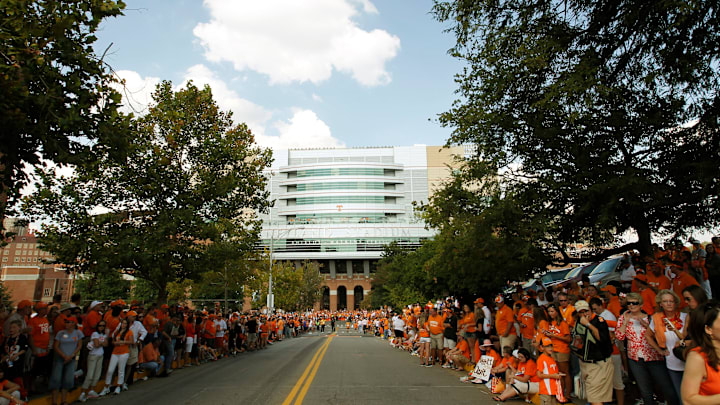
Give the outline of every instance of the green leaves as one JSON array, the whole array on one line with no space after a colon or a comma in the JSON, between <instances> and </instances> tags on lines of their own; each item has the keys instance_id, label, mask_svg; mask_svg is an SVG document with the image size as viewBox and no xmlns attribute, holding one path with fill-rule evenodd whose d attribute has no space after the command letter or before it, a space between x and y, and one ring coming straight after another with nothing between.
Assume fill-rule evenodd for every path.
<instances>
[{"instance_id":1,"label":"green leaves","mask_svg":"<svg viewBox=\"0 0 720 405\"><path fill-rule=\"evenodd\" d=\"M132 133L126 159L120 162L104 154L91 169L78 168L72 177L58 180L50 168L40 173L42 184L24 206L28 215L56 224L43 229L42 242L62 262L78 271L94 274L107 271L120 271L148 281L156 288L158 300L166 300L168 283L173 283L175 296L186 279L201 281L221 270L224 282L234 291L240 290L248 274L246 262L257 238L258 226L256 218L242 215L244 209L262 213L269 205L262 171L271 161L270 151L256 147L246 125L233 125L229 115L218 110L209 87L200 89L191 84L175 92L170 82L162 82L154 94L155 103L148 114L132 121L128 131Z\"/></svg>"},{"instance_id":2,"label":"green leaves","mask_svg":"<svg viewBox=\"0 0 720 405\"><path fill-rule=\"evenodd\" d=\"M696 228L716 226L720 217L720 171L715 170L720 154L720 136L717 119L720 84L716 46L720 39L717 9L712 1L647 2L509 1L436 1L433 11L438 20L449 24L458 41L451 53L467 62L467 68L456 77L459 97L450 110L440 115L440 123L454 129L448 144L471 144L477 147L477 155L470 159L462 181L471 184L497 183L502 192L498 194L484 188L462 190L456 184L453 196L461 197L458 209L447 205L434 211L438 215L433 224L440 227L462 215L463 210L469 215L503 211L494 205L512 201L535 228L533 244L550 256L575 242L600 248L614 244L627 230L637 234L641 251L649 251L651 234L682 235ZM503 228L523 236L523 222L511 221ZM491 196L493 205L472 204L472 194L477 194L476 203ZM440 198L434 198L431 205L444 206Z\"/></svg>"}]
</instances>

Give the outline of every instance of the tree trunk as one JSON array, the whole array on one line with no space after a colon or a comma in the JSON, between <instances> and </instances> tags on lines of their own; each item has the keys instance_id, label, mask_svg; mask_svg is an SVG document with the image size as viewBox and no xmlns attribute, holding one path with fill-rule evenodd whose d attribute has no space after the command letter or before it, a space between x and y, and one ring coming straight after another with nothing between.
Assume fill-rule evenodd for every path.
<instances>
[{"instance_id":1,"label":"tree trunk","mask_svg":"<svg viewBox=\"0 0 720 405\"><path fill-rule=\"evenodd\" d=\"M649 226L647 222L642 217L642 222L637 223L633 225L633 229L637 232L638 236L638 250L642 258L652 254L651 243L651 231Z\"/></svg>"}]
</instances>

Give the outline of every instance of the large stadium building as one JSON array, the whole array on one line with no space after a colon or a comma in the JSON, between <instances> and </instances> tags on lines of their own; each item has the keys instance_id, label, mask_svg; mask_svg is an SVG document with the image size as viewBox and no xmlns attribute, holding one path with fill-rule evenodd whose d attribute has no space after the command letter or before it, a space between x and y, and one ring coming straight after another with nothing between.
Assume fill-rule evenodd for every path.
<instances>
[{"instance_id":1,"label":"large stadium building","mask_svg":"<svg viewBox=\"0 0 720 405\"><path fill-rule=\"evenodd\" d=\"M444 148L440 146L417 146L350 148L274 150L274 164L267 172L270 197L275 202L268 215L262 215L263 225L260 248L270 252L274 260L300 262L306 260L316 261L324 278L323 298L317 307L333 310L357 308L370 291L372 278L385 245L394 242L411 248L418 247L422 241L435 235L416 214L413 202L425 202L449 178L452 168L457 166L454 157L467 155L463 147Z\"/></svg>"}]
</instances>

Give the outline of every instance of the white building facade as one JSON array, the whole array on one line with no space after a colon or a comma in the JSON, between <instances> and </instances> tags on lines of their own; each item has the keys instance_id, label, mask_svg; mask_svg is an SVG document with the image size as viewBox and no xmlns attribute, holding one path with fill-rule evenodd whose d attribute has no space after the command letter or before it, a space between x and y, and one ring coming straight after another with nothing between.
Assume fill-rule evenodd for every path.
<instances>
[{"instance_id":1,"label":"white building facade","mask_svg":"<svg viewBox=\"0 0 720 405\"><path fill-rule=\"evenodd\" d=\"M463 154L463 149L418 145L419 146L354 148L274 150L274 164L267 172L270 197L275 202L268 215L262 215L263 227L259 248L270 250L275 260L299 261L310 260L318 262L325 280L324 297L317 307L335 310L357 308L371 288L372 275L386 245L392 242L415 249L425 240L434 236L434 231L426 229L424 223L416 214L413 202L427 202L433 190L449 177L454 157Z\"/></svg>"}]
</instances>

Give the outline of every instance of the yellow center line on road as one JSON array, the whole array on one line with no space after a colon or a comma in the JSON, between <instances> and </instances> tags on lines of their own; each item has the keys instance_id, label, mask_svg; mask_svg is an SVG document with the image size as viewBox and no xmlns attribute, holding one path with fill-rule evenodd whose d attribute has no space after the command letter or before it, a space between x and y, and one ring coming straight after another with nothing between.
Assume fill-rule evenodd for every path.
<instances>
[{"instance_id":1,"label":"yellow center line on road","mask_svg":"<svg viewBox=\"0 0 720 405\"><path fill-rule=\"evenodd\" d=\"M312 382L317 371L317 367L322 359L331 341L336 336L333 334L327 337L327 341L317 350L311 361L289 394L283 402L282 405L289 405L298 393L308 374L312 374L310 378L306 383L301 392L301 394L295 402L295 404L301 404L307 390Z\"/></svg>"}]
</instances>

